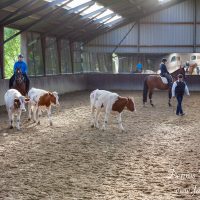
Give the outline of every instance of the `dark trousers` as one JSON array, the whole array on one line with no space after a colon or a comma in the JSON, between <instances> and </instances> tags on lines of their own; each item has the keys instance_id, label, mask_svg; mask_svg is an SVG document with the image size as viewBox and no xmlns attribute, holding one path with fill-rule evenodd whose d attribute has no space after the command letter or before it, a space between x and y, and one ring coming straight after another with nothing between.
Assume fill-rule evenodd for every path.
<instances>
[{"instance_id":1,"label":"dark trousers","mask_svg":"<svg viewBox=\"0 0 200 200\"><path fill-rule=\"evenodd\" d=\"M29 89L30 81L27 75L28 74L23 74L25 80L26 86L26 90L28 93ZM9 83L9 88L10 90L13 86L13 85L15 78L15 74L10 78Z\"/></svg>"},{"instance_id":2,"label":"dark trousers","mask_svg":"<svg viewBox=\"0 0 200 200\"><path fill-rule=\"evenodd\" d=\"M170 74L165 73L164 76L165 78L166 76L168 83L168 85L171 89L172 85L172 78Z\"/></svg>"},{"instance_id":3,"label":"dark trousers","mask_svg":"<svg viewBox=\"0 0 200 200\"><path fill-rule=\"evenodd\" d=\"M182 95L178 95L176 96L178 104L177 105L176 113L177 115L182 114L183 114L182 105L183 96Z\"/></svg>"}]
</instances>

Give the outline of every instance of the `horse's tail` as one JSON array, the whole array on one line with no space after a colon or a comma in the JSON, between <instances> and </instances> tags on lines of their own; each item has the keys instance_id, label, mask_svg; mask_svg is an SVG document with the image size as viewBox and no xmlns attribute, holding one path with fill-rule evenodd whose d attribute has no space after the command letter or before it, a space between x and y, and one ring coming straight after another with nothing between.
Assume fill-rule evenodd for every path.
<instances>
[{"instance_id":1,"label":"horse's tail","mask_svg":"<svg viewBox=\"0 0 200 200\"><path fill-rule=\"evenodd\" d=\"M143 103L147 102L148 86L147 83L147 78L149 77L146 77L144 81L143 94Z\"/></svg>"}]
</instances>

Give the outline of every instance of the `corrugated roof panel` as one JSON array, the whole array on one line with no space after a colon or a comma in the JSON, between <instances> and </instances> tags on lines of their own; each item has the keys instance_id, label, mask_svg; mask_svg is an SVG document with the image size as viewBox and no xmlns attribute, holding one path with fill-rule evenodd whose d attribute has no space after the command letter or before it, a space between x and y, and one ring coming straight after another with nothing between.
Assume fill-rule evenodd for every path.
<instances>
[{"instance_id":1,"label":"corrugated roof panel","mask_svg":"<svg viewBox=\"0 0 200 200\"><path fill-rule=\"evenodd\" d=\"M127 34L128 30L130 30L133 25L133 24L134 23L130 24L118 29L111 32L109 32L93 40L90 44L106 44L117 45L126 34ZM138 34L137 25L135 25L135 26L132 31L131 31L123 42L122 45L131 44L137 44L137 40Z\"/></svg>"},{"instance_id":2,"label":"corrugated roof panel","mask_svg":"<svg viewBox=\"0 0 200 200\"><path fill-rule=\"evenodd\" d=\"M142 19L141 21L144 22L192 22L193 20L193 12L194 14L193 5L193 0L187 0L189 1L185 1L174 6L163 10L155 13L155 14L149 16Z\"/></svg>"},{"instance_id":3,"label":"corrugated roof panel","mask_svg":"<svg viewBox=\"0 0 200 200\"><path fill-rule=\"evenodd\" d=\"M143 24L141 25L140 36L140 44L143 45L192 45L193 43L193 25L166 25L154 24L156 25L150 24Z\"/></svg>"}]
</instances>

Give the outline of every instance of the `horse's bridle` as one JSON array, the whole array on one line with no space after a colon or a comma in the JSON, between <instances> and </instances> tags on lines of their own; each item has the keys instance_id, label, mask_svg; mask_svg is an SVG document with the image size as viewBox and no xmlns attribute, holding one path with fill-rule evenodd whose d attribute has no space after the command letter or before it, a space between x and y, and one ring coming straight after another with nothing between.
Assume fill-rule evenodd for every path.
<instances>
[{"instance_id":1,"label":"horse's bridle","mask_svg":"<svg viewBox=\"0 0 200 200\"><path fill-rule=\"evenodd\" d=\"M21 83L24 81L24 78L20 69L17 69L15 75L16 78L15 79L16 82Z\"/></svg>"}]
</instances>

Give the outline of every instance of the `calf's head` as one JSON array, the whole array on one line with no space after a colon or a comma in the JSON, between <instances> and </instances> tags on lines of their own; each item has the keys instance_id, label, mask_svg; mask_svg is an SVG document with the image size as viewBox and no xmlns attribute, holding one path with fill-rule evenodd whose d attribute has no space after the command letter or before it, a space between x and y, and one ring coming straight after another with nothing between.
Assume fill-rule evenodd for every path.
<instances>
[{"instance_id":1,"label":"calf's head","mask_svg":"<svg viewBox=\"0 0 200 200\"><path fill-rule=\"evenodd\" d=\"M25 112L26 111L25 104L25 102L26 104L29 100L30 99L23 96L18 97L20 98L15 98L14 101L14 108L16 109L20 109Z\"/></svg>"},{"instance_id":2,"label":"calf's head","mask_svg":"<svg viewBox=\"0 0 200 200\"><path fill-rule=\"evenodd\" d=\"M59 101L59 98L58 93L54 91L55 92L50 93L52 92L49 92L50 98L51 103L52 103L57 106L59 106L60 105L58 99Z\"/></svg>"},{"instance_id":3,"label":"calf's head","mask_svg":"<svg viewBox=\"0 0 200 200\"><path fill-rule=\"evenodd\" d=\"M133 97L128 97L128 101L126 106L127 108L127 110L132 111L132 112L136 110L135 108L135 104L134 99Z\"/></svg>"}]
</instances>

